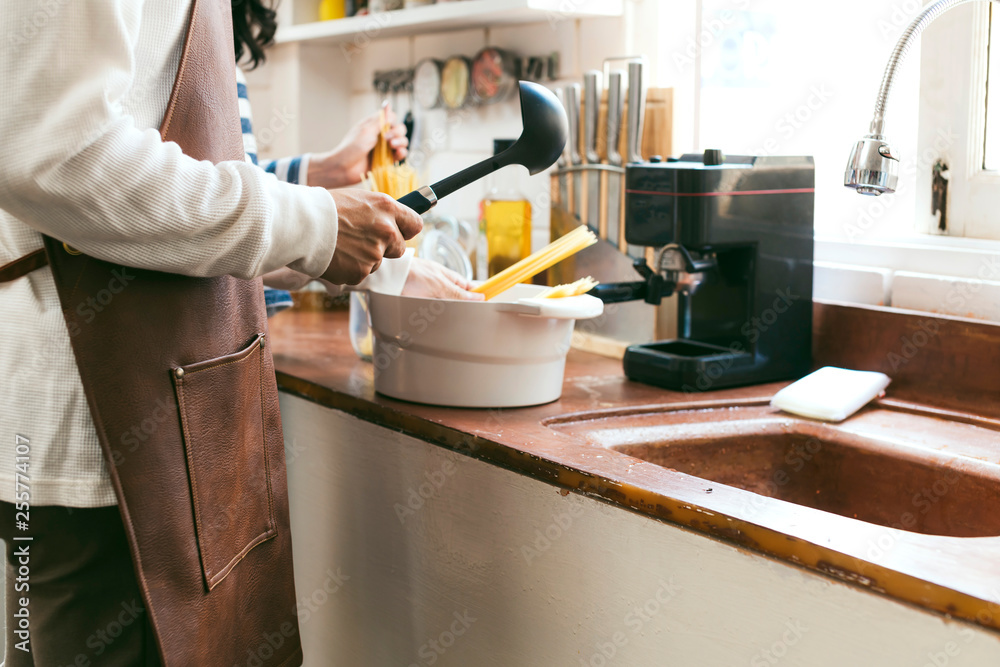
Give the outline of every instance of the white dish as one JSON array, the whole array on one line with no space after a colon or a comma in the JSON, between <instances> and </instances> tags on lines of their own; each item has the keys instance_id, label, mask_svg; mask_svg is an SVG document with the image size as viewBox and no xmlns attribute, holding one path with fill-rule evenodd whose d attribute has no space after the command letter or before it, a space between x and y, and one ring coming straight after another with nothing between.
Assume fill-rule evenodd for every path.
<instances>
[{"instance_id":1,"label":"white dish","mask_svg":"<svg viewBox=\"0 0 1000 667\"><path fill-rule=\"evenodd\" d=\"M369 300L374 341L373 358L376 391L390 397L422 403L460 407L516 407L541 404L556 400L561 396L565 363L575 320L595 317L603 313L603 302L590 295L553 299L533 298L547 288L533 285L518 285L487 302L476 302L419 298L370 293Z\"/></svg>"}]
</instances>

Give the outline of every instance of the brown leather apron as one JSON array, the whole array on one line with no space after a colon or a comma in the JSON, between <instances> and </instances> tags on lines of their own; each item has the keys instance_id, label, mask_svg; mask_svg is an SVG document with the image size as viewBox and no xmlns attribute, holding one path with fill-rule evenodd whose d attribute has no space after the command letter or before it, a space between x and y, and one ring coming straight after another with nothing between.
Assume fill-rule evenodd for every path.
<instances>
[{"instance_id":1,"label":"brown leather apron","mask_svg":"<svg viewBox=\"0 0 1000 667\"><path fill-rule=\"evenodd\" d=\"M120 266L77 253L54 239L45 238L45 247L93 419L111 475L145 603L165 665L254 666L298 666L302 661L295 604L283 439L261 280L196 278ZM230 0L194 0L189 28L178 73L161 130L163 141L174 141L191 157L215 162L244 159L235 79ZM38 251L0 269L0 280L11 280L46 263ZM101 304L101 311L82 307L90 297Z\"/></svg>"}]
</instances>

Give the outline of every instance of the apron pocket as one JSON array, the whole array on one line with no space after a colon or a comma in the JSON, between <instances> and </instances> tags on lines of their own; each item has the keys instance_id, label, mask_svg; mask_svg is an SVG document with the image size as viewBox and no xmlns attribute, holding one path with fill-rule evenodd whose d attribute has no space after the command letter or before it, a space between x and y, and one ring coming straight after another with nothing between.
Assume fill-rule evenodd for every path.
<instances>
[{"instance_id":1,"label":"apron pocket","mask_svg":"<svg viewBox=\"0 0 1000 667\"><path fill-rule=\"evenodd\" d=\"M181 417L200 559L207 588L211 591L257 545L275 536L275 523L263 419L263 356L264 334L258 334L248 346L237 353L173 369L172 373Z\"/></svg>"}]
</instances>

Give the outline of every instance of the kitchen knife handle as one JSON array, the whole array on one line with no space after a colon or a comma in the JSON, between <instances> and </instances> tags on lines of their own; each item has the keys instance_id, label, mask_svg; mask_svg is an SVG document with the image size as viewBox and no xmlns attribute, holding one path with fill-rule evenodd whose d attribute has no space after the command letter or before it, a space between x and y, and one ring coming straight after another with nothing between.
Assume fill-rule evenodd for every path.
<instances>
[{"instance_id":1,"label":"kitchen knife handle","mask_svg":"<svg viewBox=\"0 0 1000 667\"><path fill-rule=\"evenodd\" d=\"M567 143L569 150L569 157L572 165L578 165L582 163L582 159L579 148L580 143L580 85L575 83L567 85L564 92L565 96L568 124L569 141Z\"/></svg>"},{"instance_id":2,"label":"kitchen knife handle","mask_svg":"<svg viewBox=\"0 0 1000 667\"><path fill-rule=\"evenodd\" d=\"M628 63L628 108L627 163L642 162L641 144L643 133L645 105L646 99L645 91L643 87L643 74L644 64L640 61L633 61Z\"/></svg>"},{"instance_id":3,"label":"kitchen knife handle","mask_svg":"<svg viewBox=\"0 0 1000 667\"><path fill-rule=\"evenodd\" d=\"M624 101L622 97L622 71L614 70L609 74L608 81L607 116L607 154L609 164L619 166L623 163L619 149L621 122Z\"/></svg>"},{"instance_id":4,"label":"kitchen knife handle","mask_svg":"<svg viewBox=\"0 0 1000 667\"><path fill-rule=\"evenodd\" d=\"M396 201L410 208L419 214L423 214L435 206L437 202L437 198L433 190L428 186L423 186L411 192Z\"/></svg>"},{"instance_id":5,"label":"kitchen knife handle","mask_svg":"<svg viewBox=\"0 0 1000 667\"><path fill-rule=\"evenodd\" d=\"M586 162L592 164L600 163L600 157L597 151L597 142L600 95L600 84L601 72L597 70L591 70L584 73L584 157Z\"/></svg>"}]
</instances>

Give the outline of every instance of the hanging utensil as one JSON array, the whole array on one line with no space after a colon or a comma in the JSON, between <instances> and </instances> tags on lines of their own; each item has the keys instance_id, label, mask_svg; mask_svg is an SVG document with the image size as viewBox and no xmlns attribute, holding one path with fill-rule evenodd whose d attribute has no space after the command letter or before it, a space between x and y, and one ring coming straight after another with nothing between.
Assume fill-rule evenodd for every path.
<instances>
[{"instance_id":1,"label":"hanging utensil","mask_svg":"<svg viewBox=\"0 0 1000 667\"><path fill-rule=\"evenodd\" d=\"M531 175L539 173L555 163L565 145L568 133L566 112L553 93L543 86L522 80L519 84L522 123L522 133L512 146L502 152L428 186L423 186L398 200L418 213L424 213L435 205L439 199L505 166L516 164L526 167Z\"/></svg>"}]
</instances>

